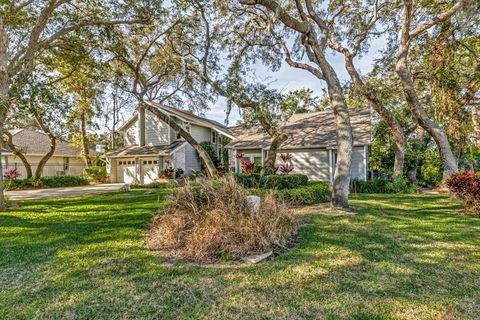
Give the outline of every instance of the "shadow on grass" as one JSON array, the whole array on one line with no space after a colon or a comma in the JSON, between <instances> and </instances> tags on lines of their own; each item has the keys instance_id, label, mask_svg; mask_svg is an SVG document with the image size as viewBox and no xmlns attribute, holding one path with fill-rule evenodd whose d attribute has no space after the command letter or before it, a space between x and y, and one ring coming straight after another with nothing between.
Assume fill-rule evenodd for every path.
<instances>
[{"instance_id":1,"label":"shadow on grass","mask_svg":"<svg viewBox=\"0 0 480 320\"><path fill-rule=\"evenodd\" d=\"M459 203L440 196L361 195L353 198L352 203L359 214L355 216L324 216L312 214L303 218L305 223L300 233L298 247L274 260L255 265L229 264L222 266L201 266L185 263L163 265L160 258L144 249L144 232L158 204L156 195L147 196L140 191L130 194L115 194L72 199L46 200L38 202L24 202L17 211L0 216L0 256L0 317L5 318L155 318L257 318L288 319L311 318L342 319L387 319L404 318L421 319L445 317L474 319L480 316L479 270L480 219L455 215L460 208ZM45 210L37 214L36 208Z\"/></svg>"}]
</instances>

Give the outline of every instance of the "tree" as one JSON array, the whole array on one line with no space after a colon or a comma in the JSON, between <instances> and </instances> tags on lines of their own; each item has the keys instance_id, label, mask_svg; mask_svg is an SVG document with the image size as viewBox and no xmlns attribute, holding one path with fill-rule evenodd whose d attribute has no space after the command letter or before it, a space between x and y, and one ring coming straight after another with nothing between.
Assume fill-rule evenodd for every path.
<instances>
[{"instance_id":1,"label":"tree","mask_svg":"<svg viewBox=\"0 0 480 320\"><path fill-rule=\"evenodd\" d=\"M5 122L10 106L10 100L17 92L22 90L22 83L36 67L35 60L48 49L57 46L62 40L75 32L89 28L97 28L121 24L138 23L142 21L136 17L136 7L129 4L121 5L109 3L108 1L98 1L94 4L71 0L52 0L44 1L40 6L38 1L26 1L21 2L10 1L3 2L0 8L0 137L3 137ZM3 169L0 165L0 210L5 210L5 203L3 189Z\"/></svg>"},{"instance_id":2,"label":"tree","mask_svg":"<svg viewBox=\"0 0 480 320\"><path fill-rule=\"evenodd\" d=\"M117 63L115 67L117 75L123 79L122 89L131 93L137 100L139 113L147 110L166 123L191 145L198 154L203 163L209 178L217 175L215 166L208 154L192 136L168 114L149 102L176 104L189 104L197 109L205 109L208 96L204 94L203 89L182 67L184 52L195 52L199 45L190 39L194 36L193 30L198 29L198 11L187 4L185 8L179 4L175 7L168 10L158 3L161 14L144 29L132 28L116 28L110 43L106 47Z\"/></svg>"},{"instance_id":3,"label":"tree","mask_svg":"<svg viewBox=\"0 0 480 320\"><path fill-rule=\"evenodd\" d=\"M353 142L353 138L348 109L341 84L335 71L326 58L326 44L327 34L333 30L329 21L319 13L319 5L315 7L311 0L297 1L292 6L283 6L276 0L239 0L240 4L251 6L259 9L256 14L265 16L265 12L261 8L267 10L270 14L268 18L271 32L285 53L285 59L289 65L309 71L318 78L326 82L329 96L335 117L337 129L337 161L333 184L332 207L348 208L348 201ZM285 37L288 37L288 32L294 32L298 37L309 60L315 64L314 66L293 60L285 42ZM281 22L287 32L283 37L273 29L277 21Z\"/></svg>"},{"instance_id":4,"label":"tree","mask_svg":"<svg viewBox=\"0 0 480 320\"><path fill-rule=\"evenodd\" d=\"M373 86L367 85L355 66L354 59L369 46L369 39L372 35L379 36L382 32L377 30L378 24L382 29L386 23L385 19L382 19L391 9L387 2L379 4L379 0L373 0L373 2L368 1L364 3L360 2L354 5L343 1L337 3L332 2L328 9L332 16L330 24L332 25L331 32L327 33L328 38L327 43L330 48L342 54L344 58L345 67L352 81L354 88L366 99L373 110L378 113L383 121L389 126L395 142L395 158L393 166L393 178L401 177L403 173L405 153L405 146L406 140L403 128L392 112L385 106L379 98L378 93Z\"/></svg>"},{"instance_id":5,"label":"tree","mask_svg":"<svg viewBox=\"0 0 480 320\"><path fill-rule=\"evenodd\" d=\"M412 28L412 10L413 4L411 0L403 0L403 5L401 29L399 37L399 44L395 69L401 82L407 103L418 122L432 137L435 141L438 147L442 160L444 171L444 179L459 170L456 159L453 154L448 138L443 128L432 120L425 111L425 105L421 101L418 95L410 69L408 61L412 40L439 23L445 21L451 17L467 3L467 1L461 0L447 10L423 22Z\"/></svg>"}]
</instances>

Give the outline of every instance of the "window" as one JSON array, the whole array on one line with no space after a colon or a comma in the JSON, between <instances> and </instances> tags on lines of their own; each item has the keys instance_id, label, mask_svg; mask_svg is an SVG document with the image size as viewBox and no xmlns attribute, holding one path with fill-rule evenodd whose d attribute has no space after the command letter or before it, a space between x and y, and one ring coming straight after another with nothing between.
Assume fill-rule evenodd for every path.
<instances>
[{"instance_id":1,"label":"window","mask_svg":"<svg viewBox=\"0 0 480 320\"><path fill-rule=\"evenodd\" d=\"M152 164L158 164L158 161L156 160L152 162L154 163Z\"/></svg>"},{"instance_id":2,"label":"window","mask_svg":"<svg viewBox=\"0 0 480 320\"><path fill-rule=\"evenodd\" d=\"M211 132L211 142L215 144L216 142L217 134L213 129Z\"/></svg>"},{"instance_id":3,"label":"window","mask_svg":"<svg viewBox=\"0 0 480 320\"><path fill-rule=\"evenodd\" d=\"M144 159L143 164L146 165L147 163L146 159L145 161Z\"/></svg>"},{"instance_id":4,"label":"window","mask_svg":"<svg viewBox=\"0 0 480 320\"><path fill-rule=\"evenodd\" d=\"M64 171L69 170L69 157L64 157L63 160L63 169Z\"/></svg>"}]
</instances>

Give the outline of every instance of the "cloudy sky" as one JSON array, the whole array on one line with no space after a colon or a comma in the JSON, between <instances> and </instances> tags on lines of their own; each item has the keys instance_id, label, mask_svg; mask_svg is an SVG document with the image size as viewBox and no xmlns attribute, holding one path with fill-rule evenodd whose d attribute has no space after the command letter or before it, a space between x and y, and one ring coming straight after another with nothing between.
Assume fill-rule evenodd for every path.
<instances>
[{"instance_id":1,"label":"cloudy sky","mask_svg":"<svg viewBox=\"0 0 480 320\"><path fill-rule=\"evenodd\" d=\"M262 65L257 65L256 70L256 80L260 81L265 80L271 83L270 86L282 92L286 92L297 89L306 88L313 90L314 94L321 95L322 88L325 88L325 82L319 80L306 71L290 67L287 63L283 63L281 69L275 73L268 71L266 67ZM361 74L365 74L371 70L375 59L379 57L379 50L383 49L386 40L381 38L372 42L372 45L368 53L361 58L356 60L355 63ZM342 82L346 82L350 79L344 67L343 60L343 56L339 54L329 54L328 59L337 73ZM211 110L205 112L206 117L217 121L223 123L225 119L226 115L225 111L226 107L224 100L218 100L216 104L211 107ZM232 111L229 122L232 126L239 118L238 109Z\"/></svg>"}]
</instances>

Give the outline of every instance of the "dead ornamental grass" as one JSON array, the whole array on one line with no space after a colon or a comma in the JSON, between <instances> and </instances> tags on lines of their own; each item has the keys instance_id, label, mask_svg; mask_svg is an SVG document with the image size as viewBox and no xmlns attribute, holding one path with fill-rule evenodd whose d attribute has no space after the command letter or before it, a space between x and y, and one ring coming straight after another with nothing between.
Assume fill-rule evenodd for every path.
<instances>
[{"instance_id":1,"label":"dead ornamental grass","mask_svg":"<svg viewBox=\"0 0 480 320\"><path fill-rule=\"evenodd\" d=\"M171 194L169 204L166 208L162 209L154 219L147 236L147 248L167 252L170 257L201 262L211 262L223 257L227 258L238 259L245 255L262 253L273 249L286 247L293 237L297 230L297 223L293 214L287 205L276 200L271 194L262 198L259 212L255 213L247 201L245 190L238 185L233 178L225 178L213 183L208 181L195 186L190 184L177 189Z\"/></svg>"}]
</instances>

